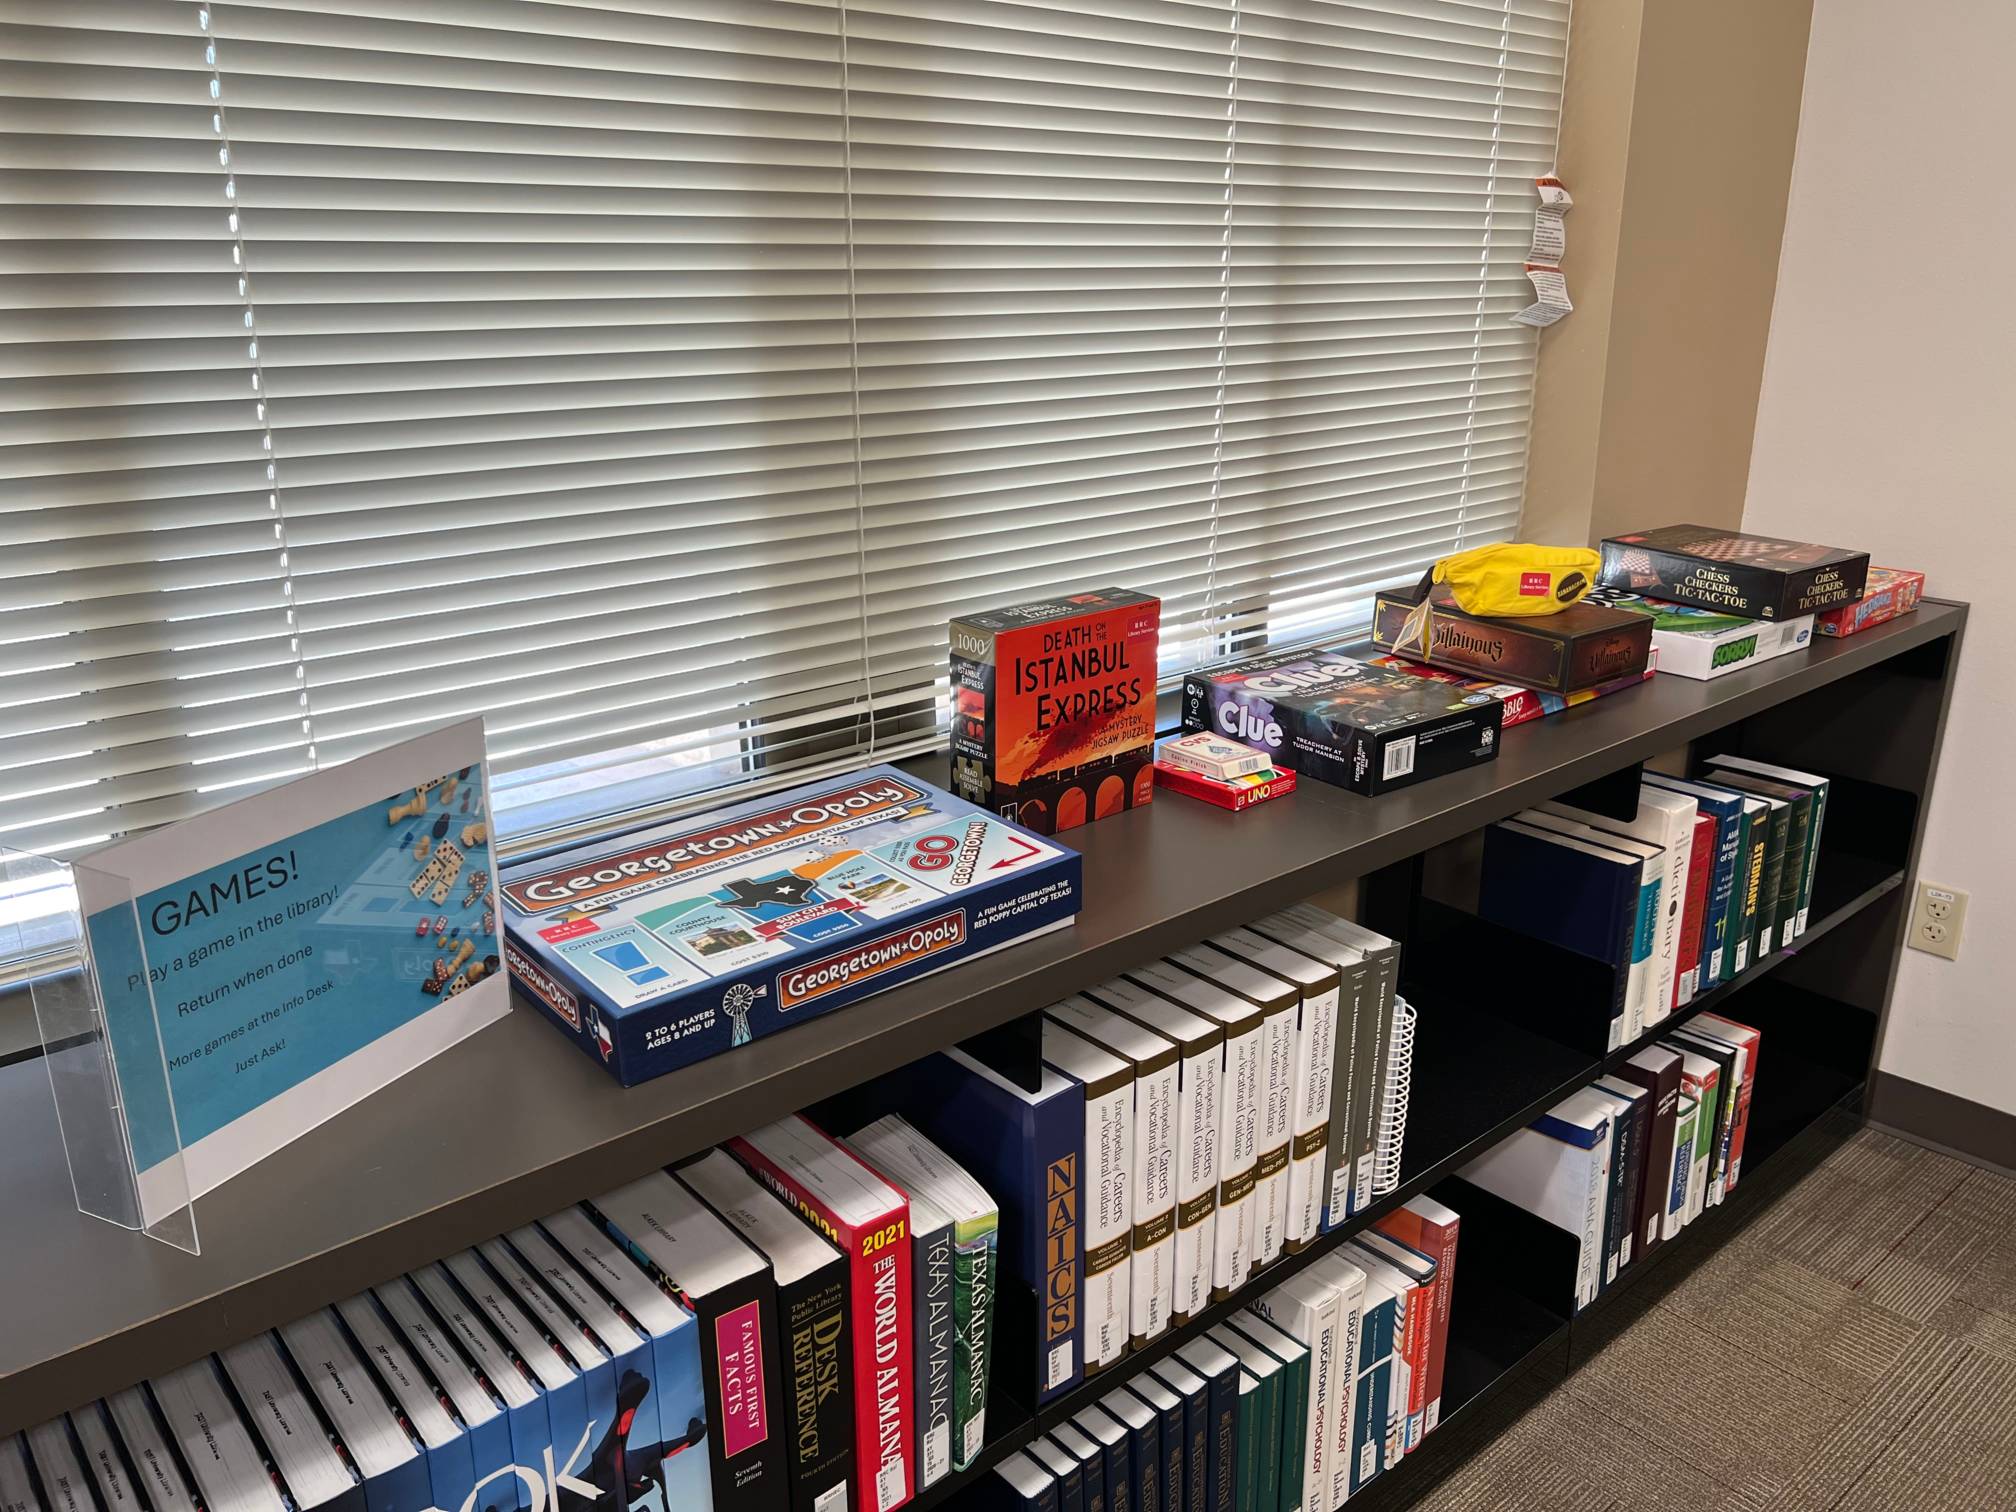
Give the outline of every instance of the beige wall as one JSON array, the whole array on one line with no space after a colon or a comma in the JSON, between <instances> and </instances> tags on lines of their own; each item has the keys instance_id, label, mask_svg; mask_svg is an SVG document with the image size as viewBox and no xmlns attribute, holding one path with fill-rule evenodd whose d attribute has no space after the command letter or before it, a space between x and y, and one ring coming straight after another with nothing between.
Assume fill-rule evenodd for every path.
<instances>
[{"instance_id":1,"label":"beige wall","mask_svg":"<svg viewBox=\"0 0 2016 1512\"><path fill-rule=\"evenodd\" d=\"M2016 50L2016 7L2007 0L1827 0L1815 17L1794 179L1744 521L1757 531L1869 548L1878 562L1926 569L1930 592L1973 602L1920 864L1922 877L1972 893L1961 958L1954 963L1906 950L1879 1059L1884 1071L2016 1114L2016 1005L2007 958L2016 923L2009 850L2016 844L2016 796L2010 764L2016 741L2016 613L2007 589L2016 552L2016 504L2009 481L2009 440L2016 417L2016 298L2009 267L2016 250L2016 203L2006 189L2006 154L2016 138L2016 96L2005 75Z\"/></svg>"},{"instance_id":2,"label":"beige wall","mask_svg":"<svg viewBox=\"0 0 2016 1512\"><path fill-rule=\"evenodd\" d=\"M1560 172L1576 198L1566 262L1576 313L1542 335L1524 532L1529 540L1580 541L1655 522L1737 523L1741 515L1799 108L1812 0L1602 0L1575 9L1564 112Z\"/></svg>"}]
</instances>

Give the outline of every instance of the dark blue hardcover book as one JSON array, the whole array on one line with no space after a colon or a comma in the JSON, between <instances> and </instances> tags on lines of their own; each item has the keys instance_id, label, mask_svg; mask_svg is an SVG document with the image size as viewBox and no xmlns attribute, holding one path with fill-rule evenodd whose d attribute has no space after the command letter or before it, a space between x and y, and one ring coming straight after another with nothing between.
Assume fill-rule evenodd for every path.
<instances>
[{"instance_id":1,"label":"dark blue hardcover book","mask_svg":"<svg viewBox=\"0 0 2016 1512\"><path fill-rule=\"evenodd\" d=\"M1017 1451L1006 1458L976 1485L971 1499L977 1512L1062 1512L1061 1491L1055 1476L1027 1451Z\"/></svg>"},{"instance_id":2,"label":"dark blue hardcover book","mask_svg":"<svg viewBox=\"0 0 2016 1512\"><path fill-rule=\"evenodd\" d=\"M497 1336L478 1308L439 1261L408 1274L410 1279L472 1365L502 1403L509 1426L516 1465L542 1468L548 1451L554 1451L556 1465L566 1450L554 1448L551 1417L543 1394Z\"/></svg>"},{"instance_id":3,"label":"dark blue hardcover book","mask_svg":"<svg viewBox=\"0 0 2016 1512\"><path fill-rule=\"evenodd\" d=\"M1616 977L1610 1018L1622 1019L1640 919L1643 861L1584 840L1508 820L1486 828L1478 912L1486 920L1610 964Z\"/></svg>"},{"instance_id":4,"label":"dark blue hardcover book","mask_svg":"<svg viewBox=\"0 0 2016 1512\"><path fill-rule=\"evenodd\" d=\"M1108 1512L1104 1467L1105 1457L1102 1447L1077 1428L1068 1423L1059 1425L1050 1434L1048 1439L1072 1457L1078 1466L1083 1489L1084 1512Z\"/></svg>"},{"instance_id":5,"label":"dark blue hardcover book","mask_svg":"<svg viewBox=\"0 0 2016 1512\"><path fill-rule=\"evenodd\" d=\"M431 1376L375 1297L366 1291L335 1304L335 1309L359 1355L371 1366L381 1386L390 1395L421 1446L428 1472L431 1507L458 1512L474 1490L476 1482L471 1436L457 1417L445 1389Z\"/></svg>"},{"instance_id":6,"label":"dark blue hardcover book","mask_svg":"<svg viewBox=\"0 0 2016 1512\"><path fill-rule=\"evenodd\" d=\"M472 1490L479 1488L478 1511L493 1505L501 1512L528 1500L518 1477L508 1471L516 1463L509 1421L502 1402L460 1351L447 1328L434 1316L410 1277L400 1277L374 1288L373 1295L394 1323L466 1436L472 1459Z\"/></svg>"},{"instance_id":7,"label":"dark blue hardcover book","mask_svg":"<svg viewBox=\"0 0 2016 1512\"><path fill-rule=\"evenodd\" d=\"M305 1381L363 1481L368 1512L423 1512L433 1505L431 1479L425 1455L402 1416L394 1410L332 1310L327 1308L284 1325L277 1331L294 1366Z\"/></svg>"},{"instance_id":8,"label":"dark blue hardcover book","mask_svg":"<svg viewBox=\"0 0 2016 1512\"><path fill-rule=\"evenodd\" d=\"M1108 1512L1136 1512L1131 1459L1131 1434L1128 1428L1101 1407L1092 1406L1079 1413L1071 1420L1073 1425L1099 1448L1102 1458Z\"/></svg>"},{"instance_id":9,"label":"dark blue hardcover book","mask_svg":"<svg viewBox=\"0 0 2016 1512\"><path fill-rule=\"evenodd\" d=\"M1085 1512L1083 1470L1076 1458L1047 1437L1039 1437L1030 1444L1025 1452L1040 1466L1054 1477L1058 1499L1059 1512Z\"/></svg>"},{"instance_id":10,"label":"dark blue hardcover book","mask_svg":"<svg viewBox=\"0 0 2016 1512\"><path fill-rule=\"evenodd\" d=\"M1166 1359L1153 1365L1149 1372L1184 1400L1183 1446L1185 1458L1184 1495L1182 1506L1185 1512L1200 1512L1209 1504L1207 1483L1211 1426L1209 1385L1179 1359Z\"/></svg>"},{"instance_id":11,"label":"dark blue hardcover book","mask_svg":"<svg viewBox=\"0 0 2016 1512\"><path fill-rule=\"evenodd\" d=\"M277 1336L270 1331L222 1349L217 1357L240 1420L275 1471L295 1512L368 1512L364 1481L339 1448Z\"/></svg>"},{"instance_id":12,"label":"dark blue hardcover book","mask_svg":"<svg viewBox=\"0 0 2016 1512\"><path fill-rule=\"evenodd\" d=\"M1085 1110L1083 1084L1045 1067L1039 1092L1031 1092L961 1048L918 1060L883 1082L897 1109L982 1184L998 1203L1000 1280L996 1295L995 1351L1010 1380L1027 1381L1037 1404L1048 1402L1084 1379L1081 1302L1083 1274L1080 1244ZM1031 1351L1022 1362L1008 1358L1017 1345Z\"/></svg>"},{"instance_id":13,"label":"dark blue hardcover book","mask_svg":"<svg viewBox=\"0 0 2016 1512\"><path fill-rule=\"evenodd\" d=\"M1159 1416L1142 1401L1123 1388L1118 1388L1098 1404L1128 1430L1130 1462L1129 1483L1134 1512L1170 1512L1165 1504L1163 1464L1160 1447Z\"/></svg>"},{"instance_id":14,"label":"dark blue hardcover book","mask_svg":"<svg viewBox=\"0 0 2016 1512\"><path fill-rule=\"evenodd\" d=\"M1735 888L1741 863L1744 806L1741 797L1729 790L1648 770L1643 774L1645 783L1695 799L1699 811L1712 817L1717 825L1715 860L1704 921L1700 969L1700 993L1733 975L1733 945L1729 904Z\"/></svg>"},{"instance_id":15,"label":"dark blue hardcover book","mask_svg":"<svg viewBox=\"0 0 2016 1512\"><path fill-rule=\"evenodd\" d=\"M1128 1388L1157 1414L1160 1445L1164 1471L1162 1490L1162 1505L1166 1512L1178 1512L1186 1506L1186 1472L1187 1452L1184 1404L1180 1396L1160 1381L1149 1375L1141 1375L1129 1382Z\"/></svg>"},{"instance_id":16,"label":"dark blue hardcover book","mask_svg":"<svg viewBox=\"0 0 2016 1512\"><path fill-rule=\"evenodd\" d=\"M1210 1432L1207 1441L1206 1501L1204 1507L1192 1512L1235 1512L1236 1452L1240 1366L1231 1354L1209 1340L1200 1338L1189 1342L1177 1351L1178 1358L1207 1384Z\"/></svg>"}]
</instances>

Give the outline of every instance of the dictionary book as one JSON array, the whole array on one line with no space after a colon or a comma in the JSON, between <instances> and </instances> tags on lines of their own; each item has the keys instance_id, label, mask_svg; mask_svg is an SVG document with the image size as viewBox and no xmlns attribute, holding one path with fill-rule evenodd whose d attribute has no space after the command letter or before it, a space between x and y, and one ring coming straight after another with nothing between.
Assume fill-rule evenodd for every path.
<instances>
[{"instance_id":1,"label":"dictionary book","mask_svg":"<svg viewBox=\"0 0 2016 1512\"><path fill-rule=\"evenodd\" d=\"M733 1139L728 1148L767 1187L843 1252L849 1269L849 1315L854 1324L851 1367L855 1381L856 1512L892 1512L915 1495L916 1471L911 1255L908 1239L910 1219L907 1197L811 1122L795 1115Z\"/></svg>"},{"instance_id":2,"label":"dictionary book","mask_svg":"<svg viewBox=\"0 0 2016 1512\"><path fill-rule=\"evenodd\" d=\"M844 1505L854 1469L854 1405L847 1266L841 1251L792 1212L725 1151L715 1150L678 1168L675 1175L770 1262L776 1286L781 1382L775 1410L783 1422L792 1512L830 1512Z\"/></svg>"}]
</instances>

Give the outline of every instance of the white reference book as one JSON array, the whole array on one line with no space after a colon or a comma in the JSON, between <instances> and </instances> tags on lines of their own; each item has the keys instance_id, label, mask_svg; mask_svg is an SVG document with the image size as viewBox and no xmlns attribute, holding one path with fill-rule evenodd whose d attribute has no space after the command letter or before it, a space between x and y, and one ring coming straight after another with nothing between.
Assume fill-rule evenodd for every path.
<instances>
[{"instance_id":1,"label":"white reference book","mask_svg":"<svg viewBox=\"0 0 2016 1512\"><path fill-rule=\"evenodd\" d=\"M24 1441L17 1435L0 1436L0 1512L44 1512L29 1477Z\"/></svg>"},{"instance_id":2,"label":"white reference book","mask_svg":"<svg viewBox=\"0 0 2016 1512\"><path fill-rule=\"evenodd\" d=\"M95 1483L104 1512L139 1512L144 1505L141 1491L127 1472L105 1405L101 1400L67 1413L87 1473Z\"/></svg>"},{"instance_id":3,"label":"white reference book","mask_svg":"<svg viewBox=\"0 0 2016 1512\"><path fill-rule=\"evenodd\" d=\"M1666 862L1659 941L1659 982L1644 1022L1650 1028L1673 1011L1679 974L1685 969L1678 957L1691 865L1694 826L1700 812L1695 801L1684 794L1641 783L1636 818L1625 822L1556 802L1544 803L1541 810L1586 823L1600 831L1624 835L1663 848Z\"/></svg>"},{"instance_id":4,"label":"white reference book","mask_svg":"<svg viewBox=\"0 0 2016 1512\"><path fill-rule=\"evenodd\" d=\"M144 1503L154 1512L193 1512L194 1502L182 1469L178 1466L145 1388L135 1385L109 1395L102 1404L117 1439L123 1444L127 1461Z\"/></svg>"},{"instance_id":5,"label":"white reference book","mask_svg":"<svg viewBox=\"0 0 2016 1512\"><path fill-rule=\"evenodd\" d=\"M50 1512L97 1512L97 1505L87 1479L87 1474L73 1447L65 1420L60 1416L29 1428L26 1432L29 1454L50 1502Z\"/></svg>"},{"instance_id":6,"label":"white reference book","mask_svg":"<svg viewBox=\"0 0 2016 1512\"><path fill-rule=\"evenodd\" d=\"M212 1358L206 1357L149 1383L169 1435L189 1469L208 1512L284 1512L284 1505L268 1472L263 1454L232 1406Z\"/></svg>"},{"instance_id":7,"label":"white reference book","mask_svg":"<svg viewBox=\"0 0 2016 1512\"><path fill-rule=\"evenodd\" d=\"M1362 1359L1364 1314L1377 1301L1366 1272L1343 1254L1335 1252L1314 1264L1307 1273L1331 1288L1338 1299L1338 1389L1332 1400L1330 1463L1330 1487L1333 1509L1348 1500L1356 1434L1356 1382L1369 1363Z\"/></svg>"},{"instance_id":8,"label":"white reference book","mask_svg":"<svg viewBox=\"0 0 2016 1512\"><path fill-rule=\"evenodd\" d=\"M1294 982L1301 990L1293 1031L1288 1106L1289 1172L1287 1202L1286 1243L1298 1250L1322 1232L1332 1121L1343 966L1327 957L1319 940L1309 939L1310 950L1268 938L1248 928L1217 936L1214 943L1253 966ZM1337 941L1332 948L1357 962L1359 953Z\"/></svg>"},{"instance_id":9,"label":"white reference book","mask_svg":"<svg viewBox=\"0 0 2016 1512\"><path fill-rule=\"evenodd\" d=\"M1224 1032L1219 1090L1219 1156L1218 1221L1213 1271L1213 1296L1221 1299L1244 1282L1253 1265L1257 1236L1256 1184L1265 1016L1254 1005L1172 963L1173 959L1146 963L1126 973L1130 979L1204 1019L1216 1023Z\"/></svg>"},{"instance_id":10,"label":"white reference book","mask_svg":"<svg viewBox=\"0 0 2016 1512\"><path fill-rule=\"evenodd\" d=\"M1662 1041L1665 1047L1680 1054L1682 1062L1683 1088L1690 1079L1703 1087L1710 1078L1716 1081L1715 1110L1719 1122L1722 1099L1730 1095L1731 1089L1721 1084L1721 1068L1718 1063L1677 1039ZM1715 1162L1716 1140L1712 1132L1706 1140L1708 1157L1694 1159L1690 1167L1683 1225L1700 1217L1708 1202L1709 1172ZM1697 1098L1703 1118L1710 1112L1706 1099ZM1703 1142L1697 1128L1695 1147L1698 1152Z\"/></svg>"},{"instance_id":11,"label":"white reference book","mask_svg":"<svg viewBox=\"0 0 2016 1512\"><path fill-rule=\"evenodd\" d=\"M374 1289L374 1293L425 1367L439 1385L466 1429L476 1429L500 1416L500 1404L461 1355L452 1341L423 1304L421 1292L411 1276L397 1278Z\"/></svg>"},{"instance_id":12,"label":"white reference book","mask_svg":"<svg viewBox=\"0 0 2016 1512\"><path fill-rule=\"evenodd\" d=\"M248 1427L269 1452L296 1505L304 1512L342 1498L356 1489L357 1482L323 1430L312 1407L288 1367L278 1340L270 1331L225 1349L219 1356L248 1418Z\"/></svg>"},{"instance_id":13,"label":"white reference book","mask_svg":"<svg viewBox=\"0 0 2016 1512\"><path fill-rule=\"evenodd\" d=\"M1085 1106L1080 1213L1080 1246L1084 1269L1082 1313L1087 1371L1102 1370L1126 1354L1131 1342L1131 1251L1134 1075L1132 1066L1045 1017L1040 1026L1042 1060L1047 1066L1083 1085Z\"/></svg>"},{"instance_id":14,"label":"white reference book","mask_svg":"<svg viewBox=\"0 0 2016 1512\"><path fill-rule=\"evenodd\" d=\"M331 1310L324 1309L281 1326L279 1332L288 1351L366 1481L410 1463L417 1456L413 1444L386 1403L370 1373L347 1341Z\"/></svg>"},{"instance_id":15,"label":"white reference book","mask_svg":"<svg viewBox=\"0 0 2016 1512\"><path fill-rule=\"evenodd\" d=\"M1173 1320L1181 1324L1210 1303L1215 1260L1220 1158L1219 1108L1224 1036L1221 1027L1122 977L1089 988L1084 996L1174 1043L1180 1054L1175 1138L1176 1236L1173 1300Z\"/></svg>"},{"instance_id":16,"label":"white reference book","mask_svg":"<svg viewBox=\"0 0 2016 1512\"><path fill-rule=\"evenodd\" d=\"M439 1261L410 1273L409 1277L507 1407L520 1408L540 1400L538 1389L505 1351L479 1311L464 1300Z\"/></svg>"},{"instance_id":17,"label":"white reference book","mask_svg":"<svg viewBox=\"0 0 2016 1512\"><path fill-rule=\"evenodd\" d=\"M426 1448L436 1449L451 1443L463 1433L422 1372L410 1349L390 1324L369 1294L360 1293L335 1304L335 1309Z\"/></svg>"},{"instance_id":18,"label":"white reference book","mask_svg":"<svg viewBox=\"0 0 2016 1512\"><path fill-rule=\"evenodd\" d=\"M1528 1127L1517 1131L1458 1173L1465 1179L1564 1230L1579 1240L1575 1295L1578 1310L1594 1299L1600 1272L1603 1222L1612 1139L1609 1101L1583 1090L1570 1096Z\"/></svg>"},{"instance_id":19,"label":"white reference book","mask_svg":"<svg viewBox=\"0 0 2016 1512\"><path fill-rule=\"evenodd\" d=\"M1131 1226L1132 1266L1130 1293L1132 1337L1137 1346L1160 1334L1169 1324L1173 1307L1176 1267L1176 1130L1181 1073L1177 1046L1162 1036L1081 996L1072 996L1046 1009L1047 1017L1134 1067L1132 1152L1134 1159Z\"/></svg>"},{"instance_id":20,"label":"white reference book","mask_svg":"<svg viewBox=\"0 0 2016 1512\"><path fill-rule=\"evenodd\" d=\"M1356 1278L1354 1284L1342 1269L1326 1272L1326 1262L1318 1262L1259 1299L1251 1310L1309 1349L1311 1358L1304 1485L1305 1512L1330 1512L1348 1494L1349 1470L1341 1455L1348 1450L1350 1405L1355 1388L1360 1312L1363 1300L1363 1273L1345 1266Z\"/></svg>"}]
</instances>

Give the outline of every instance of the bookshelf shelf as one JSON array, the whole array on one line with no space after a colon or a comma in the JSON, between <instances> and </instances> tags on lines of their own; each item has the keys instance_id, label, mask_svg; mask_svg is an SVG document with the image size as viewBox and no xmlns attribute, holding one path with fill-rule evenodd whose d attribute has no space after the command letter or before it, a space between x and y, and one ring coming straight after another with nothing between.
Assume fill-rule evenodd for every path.
<instances>
[{"instance_id":1,"label":"bookshelf shelf","mask_svg":"<svg viewBox=\"0 0 2016 1512\"><path fill-rule=\"evenodd\" d=\"M0 1432L10 1431L216 1349L1017 1017L1140 962L1318 891L1390 867L1530 805L1574 790L1710 734L1742 751L1866 779L1910 800L1876 855L1818 875L1830 908L1790 956L1753 966L1756 976L1783 974L1862 1010L1872 1025L1886 1002L1899 936L1895 893L1909 868L1967 612L1964 604L1928 600L1916 615L1711 683L1664 677L1511 732L1496 762L1371 801L1311 783L1289 800L1237 815L1173 798L1063 837L1083 854L1086 907L1075 927L892 991L643 1087L621 1091L526 1008L199 1201L202 1255L190 1257L77 1214L43 1067L33 1058L0 1067L0 1179L11 1242L0 1246ZM1444 997L1424 1014L1402 1186L1393 1203L1442 1179L1495 1139L1602 1072L1603 1061L1488 1013L1488 1005ZM993 1458L1060 1414L1013 1416L997 1421ZM1811 947L1847 919L1862 919L1847 951ZM1101 1377L1101 1390L1155 1356L1152 1350ZM922 777L943 780L943 757L913 764ZM1750 975L1715 994L1749 990Z\"/></svg>"}]
</instances>

